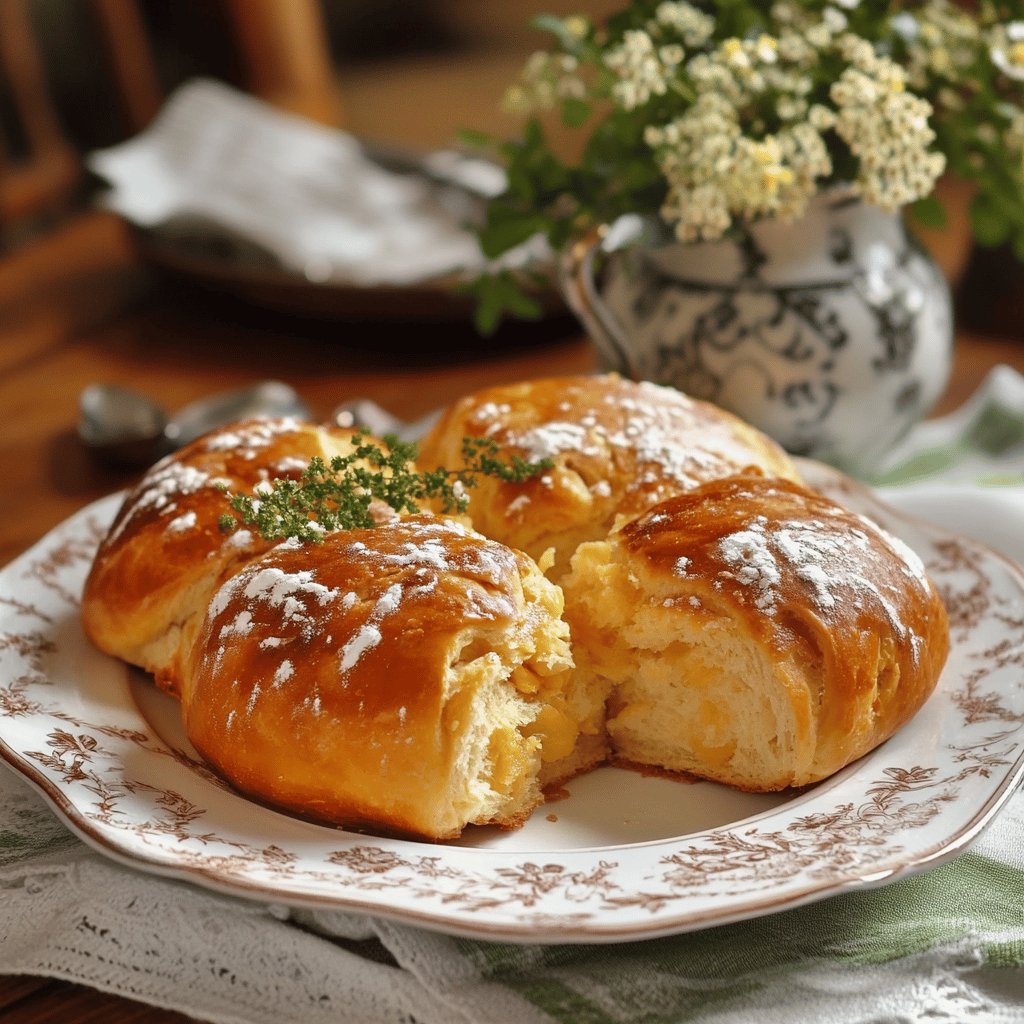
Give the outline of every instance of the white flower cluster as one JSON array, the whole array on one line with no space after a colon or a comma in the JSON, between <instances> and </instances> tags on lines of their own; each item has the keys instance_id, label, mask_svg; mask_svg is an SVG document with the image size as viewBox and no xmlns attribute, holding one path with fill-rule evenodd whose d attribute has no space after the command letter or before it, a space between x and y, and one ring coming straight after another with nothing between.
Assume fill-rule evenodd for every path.
<instances>
[{"instance_id":1,"label":"white flower cluster","mask_svg":"<svg viewBox=\"0 0 1024 1024\"><path fill-rule=\"evenodd\" d=\"M667 92L670 78L685 55L679 46L661 48L669 53L660 53L650 35L642 30L630 30L625 32L622 44L605 55L605 64L618 76L612 90L613 99L626 110L631 110L646 103L655 95L663 95Z\"/></svg>"},{"instance_id":2,"label":"white flower cluster","mask_svg":"<svg viewBox=\"0 0 1024 1024\"><path fill-rule=\"evenodd\" d=\"M888 209L896 209L930 193L935 181L945 168L945 159L940 153L928 151L936 136L929 123L931 104L906 90L906 72L890 59L877 56L869 43L852 34L839 39L840 50L850 64L830 90L830 95L837 108L835 130L858 160L857 185L864 199Z\"/></svg>"},{"instance_id":3,"label":"white flower cluster","mask_svg":"<svg viewBox=\"0 0 1024 1024\"><path fill-rule=\"evenodd\" d=\"M735 220L768 216L798 218L825 182L831 182L840 147L856 160L856 187L865 200L893 210L929 194L944 166L944 157L933 149L935 134L930 124L932 105L908 89L908 75L892 58L879 55L872 44L849 31L850 17L860 0L836 0L816 10L799 0L776 0L770 8L777 35L715 40L716 19L685 0L661 0L652 13L611 41L584 19L563 22L563 34L578 43L569 49L596 64L596 82L620 114L643 118L654 111L679 110L667 124L665 113L645 126L643 136L668 187L661 214L683 241L714 240L726 232ZM914 73L924 77L961 66L979 37L974 21L958 12L952 0L925 0L914 14L896 14ZM549 109L568 98L588 96L576 56L535 54L528 64L520 84L508 93L506 107L521 112ZM1024 72L1024 22L1020 34L1009 30L998 42L1007 67Z\"/></svg>"},{"instance_id":4,"label":"white flower cluster","mask_svg":"<svg viewBox=\"0 0 1024 1024\"><path fill-rule=\"evenodd\" d=\"M645 136L670 187L662 214L683 241L719 238L735 219L771 215L792 219L800 215L834 167L824 134L833 130L857 160L856 188L866 200L893 210L930 193L946 162L941 154L929 150L936 137L929 124L930 103L907 91L904 71L890 59L877 56L869 43L845 31L846 15L832 7L833 16L810 26L797 5L777 4L785 28L779 38L727 39L712 52L695 55L684 68L697 94L695 102L670 125L649 127ZM811 69L826 54L838 54L848 66L830 90L831 107L813 102ZM766 132L768 117L777 127Z\"/></svg>"},{"instance_id":5,"label":"white flower cluster","mask_svg":"<svg viewBox=\"0 0 1024 1024\"><path fill-rule=\"evenodd\" d=\"M817 180L830 175L833 166L821 133L809 122L799 122L757 139L744 134L736 107L720 94L713 91L702 93L686 113L664 128L648 128L644 139L654 147L661 169L670 186L661 214L665 220L675 226L676 236L685 241L712 240L722 236L736 217L750 218L770 214L789 219L800 215L817 189Z\"/></svg>"},{"instance_id":6,"label":"white flower cluster","mask_svg":"<svg viewBox=\"0 0 1024 1024\"><path fill-rule=\"evenodd\" d=\"M1015 21L995 29L992 34L990 51L993 63L1008 77L1018 81L1024 81L1024 21Z\"/></svg>"},{"instance_id":7,"label":"white flower cluster","mask_svg":"<svg viewBox=\"0 0 1024 1024\"><path fill-rule=\"evenodd\" d=\"M893 27L902 38L907 50L906 72L912 88L923 89L931 76L954 82L964 74L974 61L981 35L976 19L949 0L928 0L916 12L902 11L893 18Z\"/></svg>"},{"instance_id":8,"label":"white flower cluster","mask_svg":"<svg viewBox=\"0 0 1024 1024\"><path fill-rule=\"evenodd\" d=\"M715 27L714 17L706 14L684 0L665 0L655 9L655 26L659 26L676 33L687 47L694 49L704 46L713 35Z\"/></svg>"},{"instance_id":9,"label":"white flower cluster","mask_svg":"<svg viewBox=\"0 0 1024 1024\"><path fill-rule=\"evenodd\" d=\"M555 108L559 103L567 99L584 99L587 94L587 85L579 74L579 60L570 54L554 54L538 51L530 56L522 73L520 81L509 88L504 95L502 105L506 112L517 115L526 115Z\"/></svg>"}]
</instances>

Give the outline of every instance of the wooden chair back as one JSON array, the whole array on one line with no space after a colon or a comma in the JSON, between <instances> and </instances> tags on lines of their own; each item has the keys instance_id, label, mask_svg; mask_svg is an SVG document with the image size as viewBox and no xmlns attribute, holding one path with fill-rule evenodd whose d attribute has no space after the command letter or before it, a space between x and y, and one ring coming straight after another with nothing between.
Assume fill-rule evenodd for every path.
<instances>
[{"instance_id":1,"label":"wooden chair back","mask_svg":"<svg viewBox=\"0 0 1024 1024\"><path fill-rule=\"evenodd\" d=\"M0 248L17 240L19 225L63 215L72 204L83 178L81 157L69 140L47 79L40 38L34 25L30 0L0 0L0 98L6 97L5 117L0 118ZM244 88L280 107L325 123L340 124L334 74L319 0L217 0L235 48L234 59ZM128 135L143 129L157 113L165 95L151 36L138 0L60 0L84 6L102 46L102 59Z\"/></svg>"}]
</instances>

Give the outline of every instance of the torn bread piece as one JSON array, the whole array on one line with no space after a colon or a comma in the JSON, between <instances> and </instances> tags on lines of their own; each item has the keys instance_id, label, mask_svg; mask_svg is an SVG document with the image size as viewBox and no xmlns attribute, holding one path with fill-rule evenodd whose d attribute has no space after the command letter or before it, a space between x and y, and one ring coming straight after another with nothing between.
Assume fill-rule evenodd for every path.
<instances>
[{"instance_id":1,"label":"torn bread piece","mask_svg":"<svg viewBox=\"0 0 1024 1024\"><path fill-rule=\"evenodd\" d=\"M609 687L608 728L614 756L621 761L689 773L751 791L771 791L820 781L880 744L910 719L932 692L949 651L948 624L945 608L916 555L872 522L797 484L759 477L736 477L714 482L662 502L606 539L580 546L563 585L582 685Z\"/></svg>"},{"instance_id":2,"label":"torn bread piece","mask_svg":"<svg viewBox=\"0 0 1024 1024\"><path fill-rule=\"evenodd\" d=\"M335 531L316 544L285 541L246 565L217 590L199 633L181 703L187 735L201 753L234 786L257 799L321 821L379 832L437 840L457 837L468 823L518 826L543 799L543 788L604 759L603 695L573 690L568 630L562 618L562 595L527 556L472 532L455 521L423 514L364 529Z\"/></svg>"}]
</instances>

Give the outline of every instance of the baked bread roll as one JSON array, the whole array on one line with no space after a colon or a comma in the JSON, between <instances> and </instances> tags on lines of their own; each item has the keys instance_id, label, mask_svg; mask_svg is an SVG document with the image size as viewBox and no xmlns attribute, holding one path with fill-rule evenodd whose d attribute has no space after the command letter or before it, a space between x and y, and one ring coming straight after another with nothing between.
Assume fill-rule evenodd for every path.
<instances>
[{"instance_id":1,"label":"baked bread roll","mask_svg":"<svg viewBox=\"0 0 1024 1024\"><path fill-rule=\"evenodd\" d=\"M617 759L702 776L748 791L771 791L821 780L886 740L918 710L935 686L948 652L948 625L944 608L918 557L870 521L791 481L733 476L666 500L605 540L580 546L563 586L579 671L612 686L607 725Z\"/></svg>"},{"instance_id":2,"label":"baked bread roll","mask_svg":"<svg viewBox=\"0 0 1024 1024\"><path fill-rule=\"evenodd\" d=\"M716 406L690 398L673 389L610 374L554 378L488 388L461 399L448 409L420 445L420 464L427 469L442 465L452 468L463 465L463 437L490 437L506 451L533 461L551 457L554 468L518 484L483 478L471 494L469 512L476 530L540 558L549 547L556 551L555 579L567 568L568 558L579 543L604 538L617 519L632 518L659 501L711 479L744 471L799 480L797 469L781 448L764 434Z\"/></svg>"},{"instance_id":3,"label":"baked bread roll","mask_svg":"<svg viewBox=\"0 0 1024 1024\"><path fill-rule=\"evenodd\" d=\"M304 423L292 418L252 419L213 431L156 463L127 495L111 527L99 547L83 591L82 618L86 634L98 648L152 673L159 687L177 695L181 685L182 653L188 650L191 633L222 578L271 545L250 530L222 533L217 522L228 509L221 487L245 493L276 477L299 477L313 456L350 455L352 431Z\"/></svg>"},{"instance_id":4,"label":"baked bread roll","mask_svg":"<svg viewBox=\"0 0 1024 1024\"><path fill-rule=\"evenodd\" d=\"M321 821L437 840L457 837L467 823L517 826L543 798L542 786L580 768L579 726L592 717L591 761L602 759L596 734L604 704L585 707L585 694L570 694L571 658L560 592L525 555L471 532L457 522L423 514L379 526L331 533L320 544L281 543L225 581L214 597L198 637L182 705L187 735L206 759L236 787L259 800Z\"/></svg>"}]
</instances>

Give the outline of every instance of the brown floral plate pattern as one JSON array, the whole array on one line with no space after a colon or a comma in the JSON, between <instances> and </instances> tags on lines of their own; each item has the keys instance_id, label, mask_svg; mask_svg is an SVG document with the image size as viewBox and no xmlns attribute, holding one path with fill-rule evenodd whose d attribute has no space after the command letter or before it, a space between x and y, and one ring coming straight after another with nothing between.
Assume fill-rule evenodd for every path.
<instances>
[{"instance_id":1,"label":"brown floral plate pattern","mask_svg":"<svg viewBox=\"0 0 1024 1024\"><path fill-rule=\"evenodd\" d=\"M803 467L816 485L876 519L919 551L949 605L953 642L951 658L934 695L912 722L884 745L832 778L807 790L766 796L740 794L708 782L689 785L606 767L571 784L569 796L538 811L521 831L478 829L458 844L432 845L352 833L305 822L250 802L233 792L205 767L180 730L175 706L142 675L93 650L79 628L79 595L94 549L121 500L117 494L85 508L0 573L0 754L43 793L70 828L103 853L136 867L256 899L376 914L458 935L530 942L613 942L671 934L773 912L858 887L877 885L948 860L966 848L992 819L1024 774L1024 574L1009 561L969 539L908 517L835 472L810 463ZM984 513L985 492L970 505L973 519Z\"/></svg>"}]
</instances>

